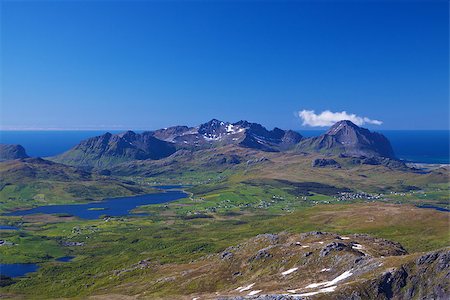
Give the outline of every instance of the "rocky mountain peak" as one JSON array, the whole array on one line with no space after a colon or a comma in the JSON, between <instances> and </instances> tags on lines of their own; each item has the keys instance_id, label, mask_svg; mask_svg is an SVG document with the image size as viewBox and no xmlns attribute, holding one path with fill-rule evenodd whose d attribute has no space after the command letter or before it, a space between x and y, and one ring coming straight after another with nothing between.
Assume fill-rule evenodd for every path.
<instances>
[{"instance_id":1,"label":"rocky mountain peak","mask_svg":"<svg viewBox=\"0 0 450 300\"><path fill-rule=\"evenodd\" d=\"M350 132L355 131L361 130L362 129L352 122L348 120L341 120L343 121L339 121L329 128L329 129L326 133L326 134L331 135L336 135L340 133Z\"/></svg>"},{"instance_id":2,"label":"rocky mountain peak","mask_svg":"<svg viewBox=\"0 0 450 300\"><path fill-rule=\"evenodd\" d=\"M227 126L230 124L216 119L213 119L208 122L204 123L199 126L198 133L203 134L205 137L210 138L217 138L221 136L223 134L227 132Z\"/></svg>"},{"instance_id":3,"label":"rocky mountain peak","mask_svg":"<svg viewBox=\"0 0 450 300\"><path fill-rule=\"evenodd\" d=\"M383 135L376 132L372 132L367 129L360 127L348 120L344 120L336 123L324 134L317 137L310 138L303 141L299 147L304 151L311 151L309 150L333 154L341 154L351 156L380 157L395 158L395 156L391 145L388 139Z\"/></svg>"},{"instance_id":4,"label":"rocky mountain peak","mask_svg":"<svg viewBox=\"0 0 450 300\"><path fill-rule=\"evenodd\" d=\"M122 138L129 140L127 139L133 139L131 140L135 139L137 134L133 131L129 130L125 132L117 135Z\"/></svg>"}]
</instances>

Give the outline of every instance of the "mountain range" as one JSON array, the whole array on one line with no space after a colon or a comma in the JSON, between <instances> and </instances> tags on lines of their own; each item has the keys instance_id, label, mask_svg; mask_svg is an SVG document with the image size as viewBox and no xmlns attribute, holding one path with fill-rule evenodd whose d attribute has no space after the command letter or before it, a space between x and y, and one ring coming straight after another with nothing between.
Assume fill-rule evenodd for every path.
<instances>
[{"instance_id":1,"label":"mountain range","mask_svg":"<svg viewBox=\"0 0 450 300\"><path fill-rule=\"evenodd\" d=\"M156 160L168 157L181 150L197 151L208 149L219 149L225 146L233 146L267 152L322 153L328 155L339 155L353 157L396 159L388 139L381 134L360 127L349 121L341 121L336 123L324 134L317 137L307 138L294 131L276 128L269 130L260 124L243 121L232 123L213 119L196 127L178 126L140 133L129 131L118 134L106 133L100 136L90 138L81 142L71 149L50 159L56 162L77 166L100 168L107 168L122 163L137 160Z\"/></svg>"},{"instance_id":2,"label":"mountain range","mask_svg":"<svg viewBox=\"0 0 450 300\"><path fill-rule=\"evenodd\" d=\"M177 148L183 148L198 149L216 147L231 144L254 149L271 152L276 152L286 150L291 148L304 138L300 134L291 130L284 130L276 128L270 131L261 125L256 123L251 123L247 121L241 121L234 123L220 121L216 119L211 120L196 127L178 126L157 130L152 132L154 136L162 140L175 144Z\"/></svg>"}]
</instances>

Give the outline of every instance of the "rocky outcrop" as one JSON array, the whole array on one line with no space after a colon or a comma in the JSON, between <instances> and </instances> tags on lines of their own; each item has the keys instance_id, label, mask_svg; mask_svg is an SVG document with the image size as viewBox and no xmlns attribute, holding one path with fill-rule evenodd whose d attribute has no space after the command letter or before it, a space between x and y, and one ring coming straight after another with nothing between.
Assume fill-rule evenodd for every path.
<instances>
[{"instance_id":1,"label":"rocky outcrop","mask_svg":"<svg viewBox=\"0 0 450 300\"><path fill-rule=\"evenodd\" d=\"M346 244L338 242L333 242L329 244L327 244L322 250L321 248L320 255L322 257L324 257L328 255L333 251L338 251L349 250L349 252L352 248L352 247Z\"/></svg>"},{"instance_id":2,"label":"rocky outcrop","mask_svg":"<svg viewBox=\"0 0 450 300\"><path fill-rule=\"evenodd\" d=\"M375 157L377 156L369 157L362 156L360 157L353 157L350 159L350 163L354 165L380 165L393 169L409 169L405 163L401 161L395 159L383 157ZM348 157L349 156L342 155L340 156L344 158Z\"/></svg>"},{"instance_id":3,"label":"rocky outcrop","mask_svg":"<svg viewBox=\"0 0 450 300\"><path fill-rule=\"evenodd\" d=\"M376 278L365 282L356 286L349 287L337 294L332 296L336 299L432 299L450 299L450 288L449 284L450 276L450 249L443 250L427 253L412 261L404 264L399 267L388 270L384 272Z\"/></svg>"},{"instance_id":4,"label":"rocky outcrop","mask_svg":"<svg viewBox=\"0 0 450 300\"><path fill-rule=\"evenodd\" d=\"M398 267L388 269L372 279L365 279L363 275L360 281L356 277L356 281L343 285L337 284L337 288L332 289L332 292L313 294L315 293L308 294L308 292L298 293L294 295L286 293L280 294L276 293L260 294L252 296L247 295L237 296L219 297L218 299L236 300L241 299L270 300L316 299L337 299L341 300L348 299L356 300L371 299L380 299L384 300L393 299L428 299L445 300L450 298L450 287L448 283L450 279L450 250L447 249L424 254L415 260L410 261ZM366 272L371 272L375 269L371 268L372 269Z\"/></svg>"},{"instance_id":5,"label":"rocky outcrop","mask_svg":"<svg viewBox=\"0 0 450 300\"><path fill-rule=\"evenodd\" d=\"M311 165L313 167L324 167L339 168L341 167L339 163L336 160L332 159L316 158L318 159L314 159Z\"/></svg>"},{"instance_id":6,"label":"rocky outcrop","mask_svg":"<svg viewBox=\"0 0 450 300\"><path fill-rule=\"evenodd\" d=\"M14 144L0 144L0 161L14 160L16 159L27 158L29 157L26 152L23 146Z\"/></svg>"}]
</instances>

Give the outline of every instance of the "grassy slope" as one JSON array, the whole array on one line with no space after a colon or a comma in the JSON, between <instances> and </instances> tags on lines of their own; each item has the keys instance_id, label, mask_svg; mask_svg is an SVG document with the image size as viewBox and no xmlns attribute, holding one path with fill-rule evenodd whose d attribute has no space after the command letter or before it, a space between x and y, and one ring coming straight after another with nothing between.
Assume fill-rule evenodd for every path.
<instances>
[{"instance_id":1,"label":"grassy slope","mask_svg":"<svg viewBox=\"0 0 450 300\"><path fill-rule=\"evenodd\" d=\"M50 160L59 163L68 165L77 166L89 167L93 166L97 168L107 168L113 165L121 163L128 161L128 159L124 157L104 156L99 157L99 155L95 153L93 154L87 154L83 151L79 149L70 149L70 150L59 155L47 158Z\"/></svg>"},{"instance_id":2,"label":"grassy slope","mask_svg":"<svg viewBox=\"0 0 450 300\"><path fill-rule=\"evenodd\" d=\"M401 242L410 252L425 251L441 248L449 245L448 234L448 214L428 209L420 209L409 206L373 203L375 204L325 205L306 208L284 216L269 215L265 210L247 212L242 210L241 215L229 217L218 216L214 219L199 219L185 220L175 216L118 220L110 222L99 221L75 221L49 224L28 233L24 238L49 239L52 244L61 239L86 242L86 246L63 248L63 253L77 256L76 261L66 264L46 262L38 274L5 289L11 291L57 296L73 296L81 292L83 295L113 287L119 282L128 282L132 285L150 279L153 275L151 271L134 270L119 278L112 276L113 271L129 268L140 260L147 259L157 264L178 263L185 263L211 253L216 253L228 247L260 233L288 231L295 233L317 230L329 231L343 234L356 233L367 233ZM8 252L1 248L3 261L12 262L18 257L23 249L10 247ZM19 232L10 232L11 237L20 242ZM73 227L80 227L74 234ZM42 247L43 253L47 251L46 247ZM51 252L53 255L62 253Z\"/></svg>"}]
</instances>

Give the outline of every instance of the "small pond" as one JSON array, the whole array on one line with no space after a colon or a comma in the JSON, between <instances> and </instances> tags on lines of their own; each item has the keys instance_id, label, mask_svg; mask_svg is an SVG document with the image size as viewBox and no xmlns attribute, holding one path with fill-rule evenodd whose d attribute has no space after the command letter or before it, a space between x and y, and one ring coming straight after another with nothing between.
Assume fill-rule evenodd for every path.
<instances>
[{"instance_id":1,"label":"small pond","mask_svg":"<svg viewBox=\"0 0 450 300\"><path fill-rule=\"evenodd\" d=\"M416 205L416 207L421 208L433 209L444 212L450 212L450 209L445 208L429 204L425 204L421 205Z\"/></svg>"},{"instance_id":2,"label":"small pond","mask_svg":"<svg viewBox=\"0 0 450 300\"><path fill-rule=\"evenodd\" d=\"M4 225L0 225L0 230L18 230L19 228L14 226Z\"/></svg>"},{"instance_id":3,"label":"small pond","mask_svg":"<svg viewBox=\"0 0 450 300\"><path fill-rule=\"evenodd\" d=\"M0 275L3 275L9 277L20 277L26 275L27 273L36 272L39 268L40 267L36 264L30 263L17 263L13 264L0 264Z\"/></svg>"},{"instance_id":4,"label":"small pond","mask_svg":"<svg viewBox=\"0 0 450 300\"><path fill-rule=\"evenodd\" d=\"M69 262L76 257L72 256L65 256L63 257L57 258L56 261L61 262Z\"/></svg>"}]
</instances>

